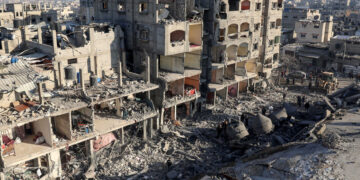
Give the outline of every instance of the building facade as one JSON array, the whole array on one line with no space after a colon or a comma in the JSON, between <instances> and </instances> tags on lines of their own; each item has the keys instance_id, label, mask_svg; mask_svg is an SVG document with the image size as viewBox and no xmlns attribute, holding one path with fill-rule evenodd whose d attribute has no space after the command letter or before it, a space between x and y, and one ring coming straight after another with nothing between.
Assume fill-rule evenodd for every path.
<instances>
[{"instance_id":1,"label":"building facade","mask_svg":"<svg viewBox=\"0 0 360 180\"><path fill-rule=\"evenodd\" d=\"M332 17L329 17L328 20L320 20L308 19L300 20L296 22L295 27L296 41L300 43L324 43L329 42L331 37L333 36L333 24Z\"/></svg>"}]
</instances>

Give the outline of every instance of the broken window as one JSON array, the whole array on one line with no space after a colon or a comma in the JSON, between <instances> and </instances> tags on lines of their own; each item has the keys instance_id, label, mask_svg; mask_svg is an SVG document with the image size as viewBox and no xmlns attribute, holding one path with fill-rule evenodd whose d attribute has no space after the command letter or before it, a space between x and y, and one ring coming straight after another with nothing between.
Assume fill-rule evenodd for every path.
<instances>
[{"instance_id":1,"label":"broken window","mask_svg":"<svg viewBox=\"0 0 360 180\"><path fill-rule=\"evenodd\" d=\"M140 31L139 39L143 41L149 41L149 30L145 29L141 30Z\"/></svg>"},{"instance_id":2,"label":"broken window","mask_svg":"<svg viewBox=\"0 0 360 180\"><path fill-rule=\"evenodd\" d=\"M274 40L269 40L269 46L272 46L274 44Z\"/></svg>"},{"instance_id":3,"label":"broken window","mask_svg":"<svg viewBox=\"0 0 360 180\"><path fill-rule=\"evenodd\" d=\"M102 6L102 10L108 10L108 2L107 1L103 1Z\"/></svg>"},{"instance_id":4,"label":"broken window","mask_svg":"<svg viewBox=\"0 0 360 180\"><path fill-rule=\"evenodd\" d=\"M117 10L118 8L118 12L125 12L125 3L123 2L119 2L118 5Z\"/></svg>"},{"instance_id":5,"label":"broken window","mask_svg":"<svg viewBox=\"0 0 360 180\"><path fill-rule=\"evenodd\" d=\"M220 7L220 12L222 13L226 13L226 4L223 2L221 2Z\"/></svg>"},{"instance_id":6,"label":"broken window","mask_svg":"<svg viewBox=\"0 0 360 180\"><path fill-rule=\"evenodd\" d=\"M313 39L318 39L318 36L320 35L316 34L313 34Z\"/></svg>"},{"instance_id":7,"label":"broken window","mask_svg":"<svg viewBox=\"0 0 360 180\"><path fill-rule=\"evenodd\" d=\"M277 3L272 3L272 9L276 9L277 5Z\"/></svg>"},{"instance_id":8,"label":"broken window","mask_svg":"<svg viewBox=\"0 0 360 180\"><path fill-rule=\"evenodd\" d=\"M241 5L241 10L249 10L250 8L250 1L248 0L246 0L242 2Z\"/></svg>"},{"instance_id":9,"label":"broken window","mask_svg":"<svg viewBox=\"0 0 360 180\"><path fill-rule=\"evenodd\" d=\"M222 29L220 29L219 32L219 41L221 42L225 40L225 33L226 29L224 28Z\"/></svg>"},{"instance_id":10,"label":"broken window","mask_svg":"<svg viewBox=\"0 0 360 180\"><path fill-rule=\"evenodd\" d=\"M237 55L238 47L236 45L233 45L229 46L226 50L226 54L228 59L226 60L237 60Z\"/></svg>"},{"instance_id":11,"label":"broken window","mask_svg":"<svg viewBox=\"0 0 360 180\"><path fill-rule=\"evenodd\" d=\"M239 0L230 0L228 1L229 7L229 11L239 11Z\"/></svg>"},{"instance_id":12,"label":"broken window","mask_svg":"<svg viewBox=\"0 0 360 180\"><path fill-rule=\"evenodd\" d=\"M282 8L282 6L283 0L278 0L278 8Z\"/></svg>"},{"instance_id":13,"label":"broken window","mask_svg":"<svg viewBox=\"0 0 360 180\"><path fill-rule=\"evenodd\" d=\"M273 55L273 61L277 61L278 59L278 55L279 57L278 53L277 53Z\"/></svg>"},{"instance_id":14,"label":"broken window","mask_svg":"<svg viewBox=\"0 0 360 180\"><path fill-rule=\"evenodd\" d=\"M276 27L276 23L274 22L270 22L270 29L274 29Z\"/></svg>"},{"instance_id":15,"label":"broken window","mask_svg":"<svg viewBox=\"0 0 360 180\"><path fill-rule=\"evenodd\" d=\"M228 37L231 39L237 39L238 37L238 26L237 24L233 24L229 26L228 31Z\"/></svg>"},{"instance_id":16,"label":"broken window","mask_svg":"<svg viewBox=\"0 0 360 180\"><path fill-rule=\"evenodd\" d=\"M240 45L238 49L238 52L237 53L238 57L246 57L248 54L248 43L244 43L240 44Z\"/></svg>"},{"instance_id":17,"label":"broken window","mask_svg":"<svg viewBox=\"0 0 360 180\"><path fill-rule=\"evenodd\" d=\"M254 25L254 30L257 31L260 29L260 23L258 23Z\"/></svg>"},{"instance_id":18,"label":"broken window","mask_svg":"<svg viewBox=\"0 0 360 180\"><path fill-rule=\"evenodd\" d=\"M315 28L317 29L321 27L320 26L319 24L315 24L314 27Z\"/></svg>"},{"instance_id":19,"label":"broken window","mask_svg":"<svg viewBox=\"0 0 360 180\"><path fill-rule=\"evenodd\" d=\"M16 16L19 16L19 14L20 13L16 12Z\"/></svg>"},{"instance_id":20,"label":"broken window","mask_svg":"<svg viewBox=\"0 0 360 180\"><path fill-rule=\"evenodd\" d=\"M275 38L275 42L276 44L280 43L280 36L276 36Z\"/></svg>"},{"instance_id":21,"label":"broken window","mask_svg":"<svg viewBox=\"0 0 360 180\"><path fill-rule=\"evenodd\" d=\"M139 13L146 13L148 9L148 3L139 3Z\"/></svg>"},{"instance_id":22,"label":"broken window","mask_svg":"<svg viewBox=\"0 0 360 180\"><path fill-rule=\"evenodd\" d=\"M249 23L242 23L240 29L241 32L245 32L249 31L250 26Z\"/></svg>"},{"instance_id":23,"label":"broken window","mask_svg":"<svg viewBox=\"0 0 360 180\"><path fill-rule=\"evenodd\" d=\"M301 33L300 37L301 35L301 38L306 38L306 33Z\"/></svg>"},{"instance_id":24,"label":"broken window","mask_svg":"<svg viewBox=\"0 0 360 180\"><path fill-rule=\"evenodd\" d=\"M76 64L77 62L77 58L73 58L75 59L68 59L68 64Z\"/></svg>"},{"instance_id":25,"label":"broken window","mask_svg":"<svg viewBox=\"0 0 360 180\"><path fill-rule=\"evenodd\" d=\"M253 46L253 51L258 50L258 43L254 43Z\"/></svg>"},{"instance_id":26,"label":"broken window","mask_svg":"<svg viewBox=\"0 0 360 180\"><path fill-rule=\"evenodd\" d=\"M47 22L51 22L51 17L48 17L47 20Z\"/></svg>"},{"instance_id":27,"label":"broken window","mask_svg":"<svg viewBox=\"0 0 360 180\"><path fill-rule=\"evenodd\" d=\"M254 10L258 11L261 10L261 3L256 3L256 9Z\"/></svg>"},{"instance_id":28,"label":"broken window","mask_svg":"<svg viewBox=\"0 0 360 180\"><path fill-rule=\"evenodd\" d=\"M173 31L170 35L170 39L171 43L180 42L184 41L185 39L185 31L179 30L175 30L177 31Z\"/></svg>"},{"instance_id":29,"label":"broken window","mask_svg":"<svg viewBox=\"0 0 360 180\"><path fill-rule=\"evenodd\" d=\"M281 19L277 19L276 22L276 28L279 28L282 24L282 20Z\"/></svg>"}]
</instances>

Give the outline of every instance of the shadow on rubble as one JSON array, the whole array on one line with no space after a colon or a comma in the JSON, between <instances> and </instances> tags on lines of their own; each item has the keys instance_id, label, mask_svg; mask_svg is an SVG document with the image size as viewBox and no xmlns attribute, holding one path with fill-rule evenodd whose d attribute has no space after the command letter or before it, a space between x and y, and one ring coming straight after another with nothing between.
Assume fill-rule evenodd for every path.
<instances>
[{"instance_id":1,"label":"shadow on rubble","mask_svg":"<svg viewBox=\"0 0 360 180\"><path fill-rule=\"evenodd\" d=\"M183 120L181 126L175 126L170 124L166 125L158 132L156 132L153 138L145 141L141 140L142 132L142 128L136 133L136 137L130 139L130 142L124 146L128 146L120 156L111 159L109 163L114 165L109 165L105 162L98 163L103 165L98 165L98 169L101 173L97 175L99 179L107 179L111 180L120 179L191 179L198 176L202 178L202 174L212 174L215 176L222 176L216 174L221 168L225 167L230 163L234 161L235 154L231 154L227 144L224 141L224 137L216 138L217 132L216 127L225 117L209 116L209 112L204 112L195 116L195 118ZM107 168L117 168L119 163L127 163L120 166L117 174L113 175L116 172L107 172ZM105 152L104 157L114 156L114 151L112 156ZM131 174L127 169L131 169Z\"/></svg>"}]
</instances>

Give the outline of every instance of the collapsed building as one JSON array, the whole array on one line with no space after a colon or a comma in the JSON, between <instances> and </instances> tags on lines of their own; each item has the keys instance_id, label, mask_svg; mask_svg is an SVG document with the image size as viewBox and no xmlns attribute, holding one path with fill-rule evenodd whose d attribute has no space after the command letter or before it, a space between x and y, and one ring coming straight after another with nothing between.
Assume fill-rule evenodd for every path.
<instances>
[{"instance_id":1,"label":"collapsed building","mask_svg":"<svg viewBox=\"0 0 360 180\"><path fill-rule=\"evenodd\" d=\"M29 35L28 28L24 27L22 35L23 42L19 48L13 51L13 57L4 59L3 84L11 82L12 86L5 89L7 94L0 101L7 102L2 105L2 147L1 160L3 172L14 171L13 167L22 164L40 168L43 173L52 178L60 177L65 162L60 158L68 147L77 144L85 144L89 158L94 162L94 147L98 147L93 140L107 139L110 133L119 134L119 140L124 141L124 127L141 123L144 138L152 135L152 130L157 129L166 121L174 121L184 116L191 116L199 109L217 104L219 99L225 100L229 97L238 97L240 93L256 88L263 84L263 80L271 77L272 70L277 67L279 56L283 0L267 0L191 1L187 0L173 1L164 0L152 1L117 1L113 0L103 1L97 0L93 1L81 0L80 21L84 24L68 29L38 26L34 35ZM25 82L18 77L24 77L29 86L22 87ZM14 72L13 65L19 69ZM25 67L30 71L22 71Z\"/></svg>"}]
</instances>

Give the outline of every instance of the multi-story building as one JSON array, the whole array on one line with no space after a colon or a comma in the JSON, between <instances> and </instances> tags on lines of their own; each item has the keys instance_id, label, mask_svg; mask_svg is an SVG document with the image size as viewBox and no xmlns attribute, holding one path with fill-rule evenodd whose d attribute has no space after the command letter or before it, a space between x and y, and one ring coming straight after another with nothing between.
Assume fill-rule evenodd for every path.
<instances>
[{"instance_id":1,"label":"multi-story building","mask_svg":"<svg viewBox=\"0 0 360 180\"><path fill-rule=\"evenodd\" d=\"M360 37L358 36L354 36L338 35L330 39L330 53L333 60L331 66L338 71L343 72L348 68L352 68L352 70L357 70L357 73L360 73ZM350 72L350 70L347 71Z\"/></svg>"},{"instance_id":2,"label":"multi-story building","mask_svg":"<svg viewBox=\"0 0 360 180\"><path fill-rule=\"evenodd\" d=\"M300 20L307 19L320 19L321 17L320 11L319 10L311 9L307 9L301 8L294 7L290 8L285 8L283 12L282 23L283 30L284 29L294 30L295 28L295 23Z\"/></svg>"},{"instance_id":3,"label":"multi-story building","mask_svg":"<svg viewBox=\"0 0 360 180\"><path fill-rule=\"evenodd\" d=\"M272 69L277 67L279 58L280 47L281 39L281 32L283 4L283 0L266 0L262 3L264 3L264 8L262 16L262 22L263 26L262 31L262 47L260 53L260 60L262 69L261 71L265 77L270 77Z\"/></svg>"},{"instance_id":4,"label":"multi-story building","mask_svg":"<svg viewBox=\"0 0 360 180\"><path fill-rule=\"evenodd\" d=\"M197 100L200 96L199 89L201 68L200 66L202 47L202 37L203 33L201 11L200 9L196 8L195 3L183 0L171 1L164 0L156 1L143 1L139 0L131 1L119 1L115 0L103 1L98 0L92 1L80 1L82 14L81 19L83 23L98 22L106 22L121 25L126 35L124 50L122 58L125 64L135 71L144 68L143 59L148 59L151 63L147 68L151 68L151 76L152 82L157 82L163 84L162 88L152 94L156 106L160 108L161 112L161 119L169 115L173 121L176 119L176 115L182 113L176 113L179 106L189 116L196 106Z\"/></svg>"},{"instance_id":5,"label":"multi-story building","mask_svg":"<svg viewBox=\"0 0 360 180\"><path fill-rule=\"evenodd\" d=\"M1 59L1 67L0 73L4 75L0 82L1 95L0 107L5 113L0 119L1 126L0 131L2 137L0 141L2 146L0 157L0 179L10 179L15 177L5 177L4 172L20 165L37 167L44 173L42 177L48 179L61 178L62 168L66 162L60 161L68 147L76 144L86 147L88 156L94 164L94 147L102 146L101 138L96 141L97 137L115 137L111 133L119 134L119 140L124 144L124 127L136 124L142 124L144 139L152 135L152 130L159 128L158 113L150 98L150 91L157 89L158 85L150 83L150 72L146 69L140 74L130 72L127 67L121 65L118 51L124 43L124 34L120 27L111 28L109 25L94 25L75 28L75 33L66 34L66 32L51 30L50 36L46 33L42 34L40 28L37 32L40 37L36 40L30 40L26 28L22 34L24 40L19 55L11 58Z\"/></svg>"},{"instance_id":6,"label":"multi-story building","mask_svg":"<svg viewBox=\"0 0 360 180\"><path fill-rule=\"evenodd\" d=\"M295 27L296 41L300 43L325 43L330 41L330 39L333 35L333 23L331 15L330 17L326 18L327 20L304 19L296 22Z\"/></svg>"},{"instance_id":7,"label":"multi-story building","mask_svg":"<svg viewBox=\"0 0 360 180\"><path fill-rule=\"evenodd\" d=\"M10 86L0 86L3 97L0 106L8 110L1 122L10 122L0 129L5 138L2 144L1 159L2 167L7 169L26 162L36 167L43 166L41 159L45 160L49 178L60 177L62 163L60 159L64 149L75 144L85 144L88 156L94 161L93 149L96 137L103 136L110 132L117 132L124 142L124 127L142 122L144 139L147 137L147 132L158 128L165 120L175 121L181 116L190 116L200 107L206 103L211 106L221 99L226 100L229 96L236 97L242 92L246 91L265 78L269 78L279 56L283 0L228 0L224 1L202 0L193 1L185 0L158 0L154 1L134 0L81 0L81 12L80 21L85 25L63 30L59 28L51 29L37 28L37 38L28 37L26 25L22 31L23 44L20 55L9 60L4 70L13 69L17 74L0 79L0 84L19 79ZM39 145L32 141L35 136L43 137L43 144ZM18 136L22 143L12 143ZM40 111L32 109L44 108ZM30 153L24 150L31 149Z\"/></svg>"}]
</instances>

